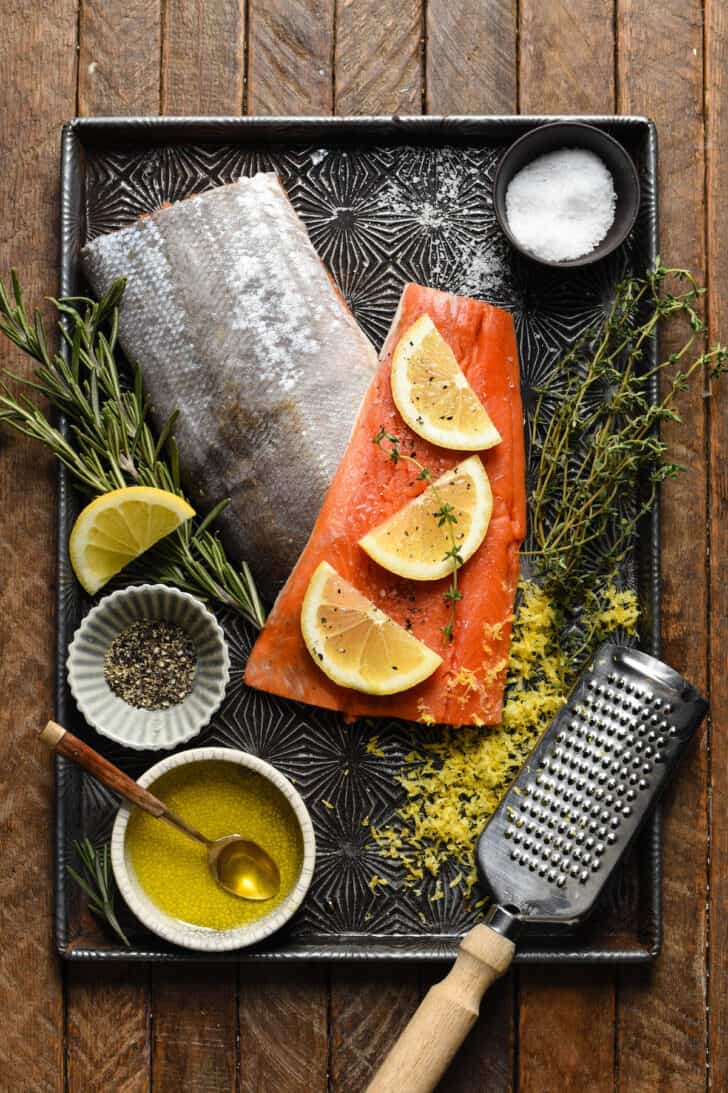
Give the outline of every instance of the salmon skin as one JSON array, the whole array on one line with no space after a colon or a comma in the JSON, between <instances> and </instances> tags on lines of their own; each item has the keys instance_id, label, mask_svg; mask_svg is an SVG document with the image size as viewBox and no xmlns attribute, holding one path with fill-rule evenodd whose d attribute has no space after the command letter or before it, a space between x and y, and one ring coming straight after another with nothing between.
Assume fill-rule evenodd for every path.
<instances>
[{"instance_id":1,"label":"salmon skin","mask_svg":"<svg viewBox=\"0 0 728 1093\"><path fill-rule=\"evenodd\" d=\"M316 253L303 226L274 174L259 174L181 201L118 231L94 239L82 251L85 272L96 295L104 294L117 277L128 278L119 316L119 338L128 358L142 362L146 387L157 422L180 409L176 433L182 455L185 484L195 504L203 511L224 497L232 500L219 522L230 554L249 563L262 596L272 602L304 547L345 448L358 409L377 366L376 353L352 317Z\"/></svg>"},{"instance_id":2,"label":"salmon skin","mask_svg":"<svg viewBox=\"0 0 728 1093\"><path fill-rule=\"evenodd\" d=\"M525 530L525 477L523 427L517 349L512 318L507 312L478 301L411 284L406 286L382 353L380 366L364 400L347 452L333 481L309 541L254 646L245 671L245 682L253 687L302 702L340 711L348 718L379 716L452 725L499 723L501 713L515 592L519 574L519 549ZM453 642L445 645L441 631L450 614L442 596L451 581L411 582L392 575L373 562L357 544L361 537L426 488L410 465L392 462L372 441L381 427L400 438L402 452L413 452L436 478L463 460L463 453L434 447L410 431L400 417L391 398L390 377L392 353L401 335L423 314L429 315L448 344L502 437L502 443L480 454L493 488L493 513L483 545L458 573L463 599L458 605ZM410 691L387 697L368 696L336 686L315 666L300 635L300 610L309 579L323 559L388 614L443 657L443 664L430 678Z\"/></svg>"}]
</instances>

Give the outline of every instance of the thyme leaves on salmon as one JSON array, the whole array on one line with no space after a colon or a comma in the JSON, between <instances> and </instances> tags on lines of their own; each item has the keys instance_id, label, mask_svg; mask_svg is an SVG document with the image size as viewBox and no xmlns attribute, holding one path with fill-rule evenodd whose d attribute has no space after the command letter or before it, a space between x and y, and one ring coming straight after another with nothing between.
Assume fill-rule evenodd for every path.
<instances>
[{"instance_id":1,"label":"thyme leaves on salmon","mask_svg":"<svg viewBox=\"0 0 728 1093\"><path fill-rule=\"evenodd\" d=\"M99 302L83 297L50 299L61 319L59 325L67 354L50 352L45 326L39 310L29 314L16 270L11 273L12 298L0 280L0 332L38 363L32 378L5 373L22 388L17 396L6 383L0 383L0 422L41 443L69 470L78 489L93 496L130 485L154 486L185 497L180 482L180 459L174 435L177 413L172 413L155 437L148 419L149 405L144 395L142 370L137 364L128 376L121 362L117 345L118 309L126 283L118 279ZM126 571L129 576L175 585L205 600L217 601L241 613L258 628L264 624L265 613L247 563L236 569L211 526L229 502L223 499L202 520L186 522ZM44 409L25 393L39 393L68 420L67 432L51 423Z\"/></svg>"},{"instance_id":2,"label":"thyme leaves on salmon","mask_svg":"<svg viewBox=\"0 0 728 1093\"><path fill-rule=\"evenodd\" d=\"M402 453L399 437L387 432L382 425L372 440L387 456L395 465L403 461L418 470L416 481L426 481L439 508L434 513L438 527L447 527L450 541L450 546L443 557L443 561L451 559L453 563L451 581L448 588L443 594L444 601L449 610L449 620L441 629L443 640L447 643L454 641L454 631L458 604L462 599L462 593L458 586L458 569L464 563L461 549L456 540L454 527L457 523L454 506L443 499L434 483L431 471L411 453Z\"/></svg>"}]
</instances>

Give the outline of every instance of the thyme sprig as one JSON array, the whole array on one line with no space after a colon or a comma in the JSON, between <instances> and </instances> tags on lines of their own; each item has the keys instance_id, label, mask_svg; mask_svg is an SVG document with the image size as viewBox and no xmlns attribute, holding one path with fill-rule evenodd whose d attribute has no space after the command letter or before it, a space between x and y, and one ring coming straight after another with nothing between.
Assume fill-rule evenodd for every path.
<instances>
[{"instance_id":1,"label":"thyme sprig","mask_svg":"<svg viewBox=\"0 0 728 1093\"><path fill-rule=\"evenodd\" d=\"M88 906L91 911L106 922L127 947L130 943L117 918L114 905L115 887L110 862L109 846L106 842L98 851L88 837L80 841L74 841L74 847L82 865L81 874L71 866L67 867L68 872L89 898Z\"/></svg>"},{"instance_id":2,"label":"thyme sprig","mask_svg":"<svg viewBox=\"0 0 728 1093\"><path fill-rule=\"evenodd\" d=\"M668 445L657 432L661 423L681 420L674 401L696 375L715 377L728 370L728 349L721 345L710 346L690 360L707 329L697 305L704 291L688 271L668 268L658 262L656 269L645 276L620 282L606 317L592 329L560 360L547 382L539 388L530 427L531 455L534 485L530 501L530 538L537 574L546 584L552 599L574 609L583 604L592 588L613 578L631 548L641 519L653 508L660 482L676 477L684 467L665 458ZM649 358L658 325L680 317L688 322L678 348L654 365ZM650 392L655 377L662 377L662 393L654 403Z\"/></svg>"},{"instance_id":3,"label":"thyme sprig","mask_svg":"<svg viewBox=\"0 0 728 1093\"><path fill-rule=\"evenodd\" d=\"M435 485L430 470L411 454L402 452L399 438L380 427L373 441L387 456L395 464L402 462L408 463L418 470L417 480L427 481L438 507L434 514L439 527L447 526L451 548L444 553L443 560L451 559L453 563L451 582L443 597L449 609L449 618L447 624L440 629L444 640L449 643L453 641L457 607L458 602L462 600L462 593L458 586L458 569L463 563L461 550L456 541L454 527L457 523L454 506L445 501Z\"/></svg>"},{"instance_id":4,"label":"thyme sprig","mask_svg":"<svg viewBox=\"0 0 728 1093\"><path fill-rule=\"evenodd\" d=\"M0 332L39 364L32 378L5 373L25 390L45 397L69 421L68 435L52 424L43 410L22 391L17 396L6 383L0 383L0 422L44 445L63 463L82 492L94 495L129 485L150 485L184 496L180 483L179 455L174 435L177 411L170 416L155 436L149 422L141 368L136 364L128 374L120 362L117 344L118 308L126 284L121 278L99 302L83 297L50 299L62 320L59 324L67 354L50 352L43 320L37 308L30 317L16 270L11 272L12 300L0 280ZM223 499L201 520L187 522L143 556L143 561L130 568L127 574L178 586L203 599L214 600L238 611L260 628L266 616L246 562L238 569L231 563L211 526L229 502Z\"/></svg>"}]
</instances>

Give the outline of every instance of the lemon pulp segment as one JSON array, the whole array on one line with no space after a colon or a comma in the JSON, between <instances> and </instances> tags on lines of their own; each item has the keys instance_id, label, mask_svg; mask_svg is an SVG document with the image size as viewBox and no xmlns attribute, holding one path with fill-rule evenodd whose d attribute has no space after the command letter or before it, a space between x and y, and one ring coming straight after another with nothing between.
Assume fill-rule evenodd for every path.
<instances>
[{"instance_id":1,"label":"lemon pulp segment","mask_svg":"<svg viewBox=\"0 0 728 1093\"><path fill-rule=\"evenodd\" d=\"M96 498L85 507L75 521L69 541L69 555L75 574L88 593L95 593L130 562L193 516L196 512L184 499L170 492L153 487L133 486L111 491Z\"/></svg>"},{"instance_id":2,"label":"lemon pulp segment","mask_svg":"<svg viewBox=\"0 0 728 1093\"><path fill-rule=\"evenodd\" d=\"M391 385L394 402L407 425L418 435L436 445L456 450L472 451L490 448L499 443L501 438L485 408L468 381L452 351L429 316L423 314L401 337L394 351L392 362Z\"/></svg>"},{"instance_id":3,"label":"lemon pulp segment","mask_svg":"<svg viewBox=\"0 0 728 1093\"><path fill-rule=\"evenodd\" d=\"M303 638L314 661L325 674L339 685L373 695L388 695L409 689L429 677L443 663L441 658L377 607L337 573L330 564L323 561L311 576L302 607L301 624Z\"/></svg>"},{"instance_id":4,"label":"lemon pulp segment","mask_svg":"<svg viewBox=\"0 0 728 1093\"><path fill-rule=\"evenodd\" d=\"M485 538L492 512L493 500L488 476L479 457L474 454L434 482L430 487L381 524L370 531L359 541L360 545L373 560L389 571L411 580L437 580L453 571L455 560L447 554L451 550L453 537L463 565L474 554ZM453 524L442 519L442 504L452 507Z\"/></svg>"}]
</instances>

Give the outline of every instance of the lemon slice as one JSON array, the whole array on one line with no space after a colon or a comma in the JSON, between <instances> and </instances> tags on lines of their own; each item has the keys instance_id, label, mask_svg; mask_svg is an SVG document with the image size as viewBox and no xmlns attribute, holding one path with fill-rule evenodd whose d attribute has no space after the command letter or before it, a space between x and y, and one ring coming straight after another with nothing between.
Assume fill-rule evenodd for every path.
<instances>
[{"instance_id":1,"label":"lemon slice","mask_svg":"<svg viewBox=\"0 0 728 1093\"><path fill-rule=\"evenodd\" d=\"M358 543L371 558L388 571L412 580L438 580L453 571L454 559L446 554L452 548L451 530L463 564L475 553L486 535L493 507L492 492L487 474L479 457L475 454L442 476L420 495L362 538ZM455 523L442 522L440 513L442 504L451 506Z\"/></svg>"},{"instance_id":2,"label":"lemon slice","mask_svg":"<svg viewBox=\"0 0 728 1093\"><path fill-rule=\"evenodd\" d=\"M122 488L101 495L86 506L75 521L70 537L69 548L70 561L77 578L87 592L95 593L130 562L195 514L194 509L182 498L170 492L152 487L139 486Z\"/></svg>"},{"instance_id":3,"label":"lemon slice","mask_svg":"<svg viewBox=\"0 0 728 1093\"><path fill-rule=\"evenodd\" d=\"M318 666L328 677L341 686L374 695L389 695L409 689L429 677L442 662L441 658L394 621L340 576L330 564L324 561L320 564L311 577L304 599L301 614L301 627L304 640L311 655Z\"/></svg>"},{"instance_id":4,"label":"lemon slice","mask_svg":"<svg viewBox=\"0 0 728 1093\"><path fill-rule=\"evenodd\" d=\"M394 350L391 373L391 388L394 401L404 421L418 435L437 446L466 451L488 449L502 440L483 405L468 382L453 353L429 316L423 314L401 337Z\"/></svg>"}]
</instances>

